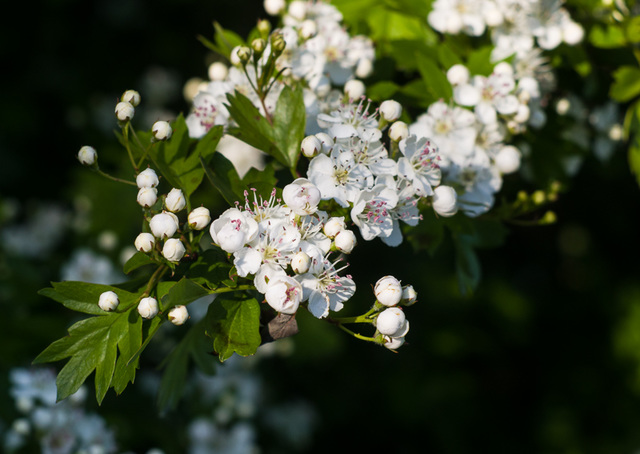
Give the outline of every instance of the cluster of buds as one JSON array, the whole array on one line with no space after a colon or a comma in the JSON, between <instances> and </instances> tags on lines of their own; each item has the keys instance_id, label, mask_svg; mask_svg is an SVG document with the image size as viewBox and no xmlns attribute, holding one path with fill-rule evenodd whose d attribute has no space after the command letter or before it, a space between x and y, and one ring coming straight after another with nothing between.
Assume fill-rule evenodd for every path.
<instances>
[{"instance_id":1,"label":"cluster of buds","mask_svg":"<svg viewBox=\"0 0 640 454\"><path fill-rule=\"evenodd\" d=\"M392 276L386 276L378 280L374 288L376 299L374 306L376 313L375 318L376 334L375 339L389 349L394 350L403 345L405 341L405 337L409 330L409 321L407 320L402 306L409 306L414 304L417 299L417 294L411 285L402 286L399 280Z\"/></svg>"}]
</instances>

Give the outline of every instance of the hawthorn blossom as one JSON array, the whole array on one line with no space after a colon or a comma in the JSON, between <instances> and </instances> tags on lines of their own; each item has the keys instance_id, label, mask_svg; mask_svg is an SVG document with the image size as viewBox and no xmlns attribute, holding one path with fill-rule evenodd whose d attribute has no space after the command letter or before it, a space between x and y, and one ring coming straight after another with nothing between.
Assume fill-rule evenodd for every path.
<instances>
[{"instance_id":1,"label":"hawthorn blossom","mask_svg":"<svg viewBox=\"0 0 640 454\"><path fill-rule=\"evenodd\" d=\"M432 187L438 185L441 179L441 173L438 163L440 159L437 147L428 138L421 138L411 135L407 139L403 139L399 145L400 150L404 156L398 159L398 174L411 182L417 195L422 196L428 196L433 194Z\"/></svg>"}]
</instances>

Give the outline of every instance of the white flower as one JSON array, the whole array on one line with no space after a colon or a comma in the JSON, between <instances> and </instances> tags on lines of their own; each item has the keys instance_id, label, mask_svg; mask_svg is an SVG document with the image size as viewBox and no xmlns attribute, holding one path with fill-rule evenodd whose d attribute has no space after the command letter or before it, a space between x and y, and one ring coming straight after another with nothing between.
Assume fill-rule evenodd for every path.
<instances>
[{"instance_id":1,"label":"white flower","mask_svg":"<svg viewBox=\"0 0 640 454\"><path fill-rule=\"evenodd\" d=\"M458 85L467 83L470 75L469 71L465 65L459 64L455 64L448 69L446 74L448 80L451 85Z\"/></svg>"},{"instance_id":2,"label":"white flower","mask_svg":"<svg viewBox=\"0 0 640 454\"><path fill-rule=\"evenodd\" d=\"M323 132L318 132L320 133L315 134L315 137L319 139L322 145L319 151L323 153L328 155L331 151L334 145L334 142L332 138L328 134Z\"/></svg>"},{"instance_id":3,"label":"white flower","mask_svg":"<svg viewBox=\"0 0 640 454\"><path fill-rule=\"evenodd\" d=\"M438 148L428 138L422 138L418 139L414 134L399 142L399 147L404 156L398 160L398 174L409 181L414 186L416 193L420 196L428 196L433 194L432 186L439 184L441 179L441 172L438 163L440 159L438 155Z\"/></svg>"},{"instance_id":4,"label":"white flower","mask_svg":"<svg viewBox=\"0 0 640 454\"><path fill-rule=\"evenodd\" d=\"M143 318L150 319L154 317L158 314L159 309L158 307L158 303L156 299L152 297L147 297L141 299L138 305L137 310L138 312Z\"/></svg>"},{"instance_id":5,"label":"white flower","mask_svg":"<svg viewBox=\"0 0 640 454\"><path fill-rule=\"evenodd\" d=\"M353 79L346 82L344 86L344 92L347 97L351 100L355 100L359 99L364 96L366 88L363 82L357 79Z\"/></svg>"},{"instance_id":6,"label":"white flower","mask_svg":"<svg viewBox=\"0 0 640 454\"><path fill-rule=\"evenodd\" d=\"M147 253L154 249L155 243L155 237L150 233L143 232L138 235L135 240L134 244L136 249L139 251Z\"/></svg>"},{"instance_id":7,"label":"white flower","mask_svg":"<svg viewBox=\"0 0 640 454\"><path fill-rule=\"evenodd\" d=\"M450 217L456 214L458 210L457 199L457 195L455 189L449 186L441 185L434 189L434 192L432 198L432 206L435 212L444 217Z\"/></svg>"},{"instance_id":8,"label":"white flower","mask_svg":"<svg viewBox=\"0 0 640 454\"><path fill-rule=\"evenodd\" d=\"M116 105L115 112L117 119L124 122L129 121L134 117L135 110L134 106L130 103L125 101L121 101Z\"/></svg>"},{"instance_id":9,"label":"white flower","mask_svg":"<svg viewBox=\"0 0 640 454\"><path fill-rule=\"evenodd\" d=\"M278 15L283 12L286 6L286 0L264 0L264 8L267 14L274 16Z\"/></svg>"},{"instance_id":10,"label":"white flower","mask_svg":"<svg viewBox=\"0 0 640 454\"><path fill-rule=\"evenodd\" d=\"M210 212L207 208L203 207L199 207L194 209L189 213L187 221L190 227L195 230L201 230L205 228L211 221Z\"/></svg>"},{"instance_id":11,"label":"white flower","mask_svg":"<svg viewBox=\"0 0 640 454\"><path fill-rule=\"evenodd\" d=\"M152 168L148 168L138 174L136 178L136 183L139 188L150 187L155 187L159 184L159 180L157 174Z\"/></svg>"},{"instance_id":12,"label":"white flower","mask_svg":"<svg viewBox=\"0 0 640 454\"><path fill-rule=\"evenodd\" d=\"M127 102L131 104L133 107L137 107L140 103L141 101L141 97L138 91L134 90L128 90L123 93L121 97L121 101Z\"/></svg>"},{"instance_id":13,"label":"white flower","mask_svg":"<svg viewBox=\"0 0 640 454\"><path fill-rule=\"evenodd\" d=\"M402 112L402 106L397 101L393 100L386 100L382 102L379 108L379 111L381 115L386 121L391 122L397 120L401 116Z\"/></svg>"},{"instance_id":14,"label":"white flower","mask_svg":"<svg viewBox=\"0 0 640 454\"><path fill-rule=\"evenodd\" d=\"M495 123L497 120L497 114L508 115L516 113L520 102L514 93L516 85L512 74L504 72L494 72L488 77L481 76L477 75L473 77L470 83L457 86L454 89L454 100L459 104L465 106L474 106L474 110L477 118L483 124Z\"/></svg>"},{"instance_id":15,"label":"white flower","mask_svg":"<svg viewBox=\"0 0 640 454\"><path fill-rule=\"evenodd\" d=\"M229 116L228 112L222 103L222 96L219 97L211 93L202 91L195 96L193 101L192 112L186 117L186 122L189 132L189 136L193 138L199 138L203 136L215 125L226 124ZM223 82L213 82L207 86L211 89L215 89ZM219 95L223 95L226 87L219 87L221 92Z\"/></svg>"},{"instance_id":16,"label":"white flower","mask_svg":"<svg viewBox=\"0 0 640 454\"><path fill-rule=\"evenodd\" d=\"M186 200L181 190L177 188L173 188L168 194L165 200L165 205L167 209L172 212L177 212L183 209L186 205Z\"/></svg>"},{"instance_id":17,"label":"white flower","mask_svg":"<svg viewBox=\"0 0 640 454\"><path fill-rule=\"evenodd\" d=\"M217 219L213 221L210 227L210 233L214 243L218 245L227 252L233 253L243 248L246 243L253 241L258 234L258 224L247 212L243 212L236 208L229 208Z\"/></svg>"},{"instance_id":18,"label":"white flower","mask_svg":"<svg viewBox=\"0 0 640 454\"><path fill-rule=\"evenodd\" d=\"M168 212L164 211L153 216L149 223L150 230L156 238L168 238L173 236L176 232L178 230L179 224L176 216Z\"/></svg>"},{"instance_id":19,"label":"white flower","mask_svg":"<svg viewBox=\"0 0 640 454\"><path fill-rule=\"evenodd\" d=\"M301 143L301 150L303 155L308 158L312 158L318 154L322 149L322 143L319 138L313 135L311 135L304 138Z\"/></svg>"},{"instance_id":20,"label":"white flower","mask_svg":"<svg viewBox=\"0 0 640 454\"><path fill-rule=\"evenodd\" d=\"M295 214L303 216L311 214L315 212L321 199L321 195L320 191L315 185L305 178L298 178L291 183L285 186L282 193L282 196L285 203Z\"/></svg>"},{"instance_id":21,"label":"white flower","mask_svg":"<svg viewBox=\"0 0 640 454\"><path fill-rule=\"evenodd\" d=\"M156 203L157 199L157 189L154 187L143 187L139 189L137 197L137 202L143 207L148 207L152 206Z\"/></svg>"},{"instance_id":22,"label":"white flower","mask_svg":"<svg viewBox=\"0 0 640 454\"><path fill-rule=\"evenodd\" d=\"M341 252L346 254L350 254L356 245L357 243L356 237L353 231L345 229L338 232L335 237L334 242L336 248Z\"/></svg>"},{"instance_id":23,"label":"white flower","mask_svg":"<svg viewBox=\"0 0 640 454\"><path fill-rule=\"evenodd\" d=\"M297 274L303 274L309 271L311 264L311 259L309 255L304 251L300 251L295 254L291 259L291 267L293 271Z\"/></svg>"},{"instance_id":24,"label":"white flower","mask_svg":"<svg viewBox=\"0 0 640 454\"><path fill-rule=\"evenodd\" d=\"M173 324L177 326L183 325L189 317L188 311L185 305L177 305L170 309L168 313L168 320Z\"/></svg>"},{"instance_id":25,"label":"white flower","mask_svg":"<svg viewBox=\"0 0 640 454\"><path fill-rule=\"evenodd\" d=\"M370 106L368 101L366 105L363 98L358 104L352 103L345 105L341 105L338 109L333 111L329 114L320 113L317 117L318 124L321 128L325 128L330 137L340 139L358 136L365 141L370 142L380 140L382 136L381 132L378 128L379 124L375 113L371 115L368 111Z\"/></svg>"},{"instance_id":26,"label":"white flower","mask_svg":"<svg viewBox=\"0 0 640 454\"><path fill-rule=\"evenodd\" d=\"M403 290L400 281L394 277L389 275L378 280L374 288L374 293L378 302L386 306L395 306L402 300Z\"/></svg>"},{"instance_id":27,"label":"white flower","mask_svg":"<svg viewBox=\"0 0 640 454\"><path fill-rule=\"evenodd\" d=\"M179 262L183 257L186 251L185 247L179 239L174 238L170 238L165 241L162 252L163 256L168 260L172 262Z\"/></svg>"},{"instance_id":28,"label":"white flower","mask_svg":"<svg viewBox=\"0 0 640 454\"><path fill-rule=\"evenodd\" d=\"M350 276L342 277L337 275L340 270L335 268L336 263L332 263L325 259L322 262L317 264L307 273L297 276L297 280L300 282L303 288L303 301L308 300L308 309L316 318L324 318L329 314L329 310L338 311L342 309L344 305L343 303L352 297L355 292L356 286Z\"/></svg>"},{"instance_id":29,"label":"white flower","mask_svg":"<svg viewBox=\"0 0 640 454\"><path fill-rule=\"evenodd\" d=\"M296 280L288 276L281 276L269 281L265 297L266 301L272 308L278 312L291 315L296 312L302 299L303 291L301 284Z\"/></svg>"},{"instance_id":30,"label":"white flower","mask_svg":"<svg viewBox=\"0 0 640 454\"><path fill-rule=\"evenodd\" d=\"M398 195L397 191L382 184L378 184L370 190L362 190L355 199L353 205L351 212L351 218L355 224L359 227L361 235L367 242L376 237L391 237L397 227L397 223L394 223L391 212L398 202Z\"/></svg>"},{"instance_id":31,"label":"white flower","mask_svg":"<svg viewBox=\"0 0 640 454\"><path fill-rule=\"evenodd\" d=\"M158 121L153 124L152 129L152 134L156 140L161 141L167 140L171 137L172 133L172 129L170 125L167 121Z\"/></svg>"},{"instance_id":32,"label":"white flower","mask_svg":"<svg viewBox=\"0 0 640 454\"><path fill-rule=\"evenodd\" d=\"M515 172L520 168L521 156L521 152L515 147L511 145L507 145L502 147L495 157L495 164L500 172L503 174L509 174Z\"/></svg>"},{"instance_id":33,"label":"white flower","mask_svg":"<svg viewBox=\"0 0 640 454\"><path fill-rule=\"evenodd\" d=\"M84 165L91 166L96 162L97 158L97 152L93 147L89 146L84 146L80 148L77 156L78 160Z\"/></svg>"},{"instance_id":34,"label":"white flower","mask_svg":"<svg viewBox=\"0 0 640 454\"><path fill-rule=\"evenodd\" d=\"M388 133L390 139L395 142L398 142L408 137L409 131L408 125L404 122L400 121L395 121L390 127Z\"/></svg>"},{"instance_id":35,"label":"white flower","mask_svg":"<svg viewBox=\"0 0 640 454\"><path fill-rule=\"evenodd\" d=\"M346 228L344 217L332 217L324 224L323 229L324 234L328 237L332 239L341 231Z\"/></svg>"},{"instance_id":36,"label":"white flower","mask_svg":"<svg viewBox=\"0 0 640 454\"><path fill-rule=\"evenodd\" d=\"M376 319L376 328L381 334L389 336L393 338L396 337L401 337L405 336L409 329L409 324L402 309L397 307L390 307L381 312Z\"/></svg>"},{"instance_id":37,"label":"white flower","mask_svg":"<svg viewBox=\"0 0 640 454\"><path fill-rule=\"evenodd\" d=\"M208 75L210 80L215 81L220 81L225 80L228 74L228 68L224 63L220 62L214 62L209 66L208 71Z\"/></svg>"},{"instance_id":38,"label":"white flower","mask_svg":"<svg viewBox=\"0 0 640 454\"><path fill-rule=\"evenodd\" d=\"M119 299L116 293L112 291L103 292L100 296L98 304L100 308L104 311L109 312L114 311L118 307L119 303Z\"/></svg>"}]
</instances>

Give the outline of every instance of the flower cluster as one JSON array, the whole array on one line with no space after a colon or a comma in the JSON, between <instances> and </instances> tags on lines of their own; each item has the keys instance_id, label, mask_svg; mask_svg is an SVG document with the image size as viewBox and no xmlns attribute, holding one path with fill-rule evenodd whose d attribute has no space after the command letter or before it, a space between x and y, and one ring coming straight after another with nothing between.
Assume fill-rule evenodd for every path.
<instances>
[{"instance_id":1,"label":"flower cluster","mask_svg":"<svg viewBox=\"0 0 640 454\"><path fill-rule=\"evenodd\" d=\"M339 276L344 267L339 266L341 259L332 260L330 255L351 252L355 244L355 236L346 228L343 218L329 218L327 213L317 210L320 199L320 190L308 180L300 178L285 187L282 194L284 203L277 198L275 188L266 201L252 189L253 199L249 200L249 192L245 192L245 204L230 208L211 223L210 232L213 242L226 252L233 255L233 262L240 277L252 277L256 289L265 296L266 301L275 311L286 314L294 314L302 303L307 302L307 308L315 317L324 318L332 311L339 311L355 291L355 284L349 276Z\"/></svg>"}]
</instances>

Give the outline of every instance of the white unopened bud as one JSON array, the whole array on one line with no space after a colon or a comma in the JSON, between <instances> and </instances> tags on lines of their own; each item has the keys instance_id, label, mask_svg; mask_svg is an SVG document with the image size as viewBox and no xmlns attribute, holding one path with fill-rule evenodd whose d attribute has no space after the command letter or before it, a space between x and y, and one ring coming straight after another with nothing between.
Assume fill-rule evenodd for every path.
<instances>
[{"instance_id":1,"label":"white unopened bud","mask_svg":"<svg viewBox=\"0 0 640 454\"><path fill-rule=\"evenodd\" d=\"M144 318L151 319L157 315L159 310L158 303L156 299L152 297L148 297L141 299L138 305L137 310L140 315Z\"/></svg>"},{"instance_id":2,"label":"white unopened bud","mask_svg":"<svg viewBox=\"0 0 640 454\"><path fill-rule=\"evenodd\" d=\"M370 76L373 72L374 67L372 59L365 58L364 59L360 59L356 67L355 72L356 77L361 79L365 79Z\"/></svg>"},{"instance_id":3,"label":"white unopened bud","mask_svg":"<svg viewBox=\"0 0 640 454\"><path fill-rule=\"evenodd\" d=\"M311 264L311 259L307 253L300 251L293 256L291 260L291 267L293 271L297 274L302 274L306 273L309 269Z\"/></svg>"},{"instance_id":4,"label":"white unopened bud","mask_svg":"<svg viewBox=\"0 0 640 454\"><path fill-rule=\"evenodd\" d=\"M265 298L268 304L277 312L291 315L296 313L302 298L303 292L301 284L296 280L289 276L280 276L269 281L265 294Z\"/></svg>"},{"instance_id":5,"label":"white unopened bud","mask_svg":"<svg viewBox=\"0 0 640 454\"><path fill-rule=\"evenodd\" d=\"M77 156L78 160L84 165L91 166L96 162L97 158L97 152L93 147L89 146L84 146L80 148Z\"/></svg>"},{"instance_id":6,"label":"white unopened bud","mask_svg":"<svg viewBox=\"0 0 640 454\"><path fill-rule=\"evenodd\" d=\"M123 93L121 97L121 101L127 102L131 104L133 107L137 107L140 103L141 101L141 97L138 91L134 90L128 90Z\"/></svg>"},{"instance_id":7,"label":"white unopened bud","mask_svg":"<svg viewBox=\"0 0 640 454\"><path fill-rule=\"evenodd\" d=\"M298 20L302 20L305 18L307 11L307 6L305 2L301 0L294 0L289 4L288 13L293 18Z\"/></svg>"},{"instance_id":8,"label":"white unopened bud","mask_svg":"<svg viewBox=\"0 0 640 454\"><path fill-rule=\"evenodd\" d=\"M186 251L185 247L179 239L174 238L170 238L165 241L162 252L163 256L168 260L172 262L179 262L183 257Z\"/></svg>"},{"instance_id":9,"label":"white unopened bud","mask_svg":"<svg viewBox=\"0 0 640 454\"><path fill-rule=\"evenodd\" d=\"M444 217L450 217L456 214L458 210L457 199L457 195L455 189L449 186L443 185L434 188L434 193L432 197L432 205L435 212Z\"/></svg>"},{"instance_id":10,"label":"white unopened bud","mask_svg":"<svg viewBox=\"0 0 640 454\"><path fill-rule=\"evenodd\" d=\"M286 205L296 214L301 216L308 215L315 213L321 198L320 190L312 183L308 180L303 178L298 178L283 188L282 197Z\"/></svg>"},{"instance_id":11,"label":"white unopened bud","mask_svg":"<svg viewBox=\"0 0 640 454\"><path fill-rule=\"evenodd\" d=\"M388 134L390 139L395 142L399 142L404 139L408 138L409 132L408 125L404 122L400 121L396 121L390 126Z\"/></svg>"},{"instance_id":12,"label":"white unopened bud","mask_svg":"<svg viewBox=\"0 0 640 454\"><path fill-rule=\"evenodd\" d=\"M508 174L512 173L516 171L520 168L521 158L521 152L515 147L511 145L507 145L502 147L498 153L495 158L495 162L496 166L500 172L504 174Z\"/></svg>"},{"instance_id":13,"label":"white unopened bud","mask_svg":"<svg viewBox=\"0 0 640 454\"><path fill-rule=\"evenodd\" d=\"M317 26L315 21L310 19L306 19L308 20L303 21L299 28L300 37L304 39L308 39L316 35L317 31Z\"/></svg>"},{"instance_id":14,"label":"white unopened bud","mask_svg":"<svg viewBox=\"0 0 640 454\"><path fill-rule=\"evenodd\" d=\"M334 243L337 249L341 252L349 255L357 244L356 237L353 231L347 229L343 229L337 233L334 239Z\"/></svg>"},{"instance_id":15,"label":"white unopened bud","mask_svg":"<svg viewBox=\"0 0 640 454\"><path fill-rule=\"evenodd\" d=\"M221 81L227 78L228 72L228 68L224 63L220 62L214 62L209 66L208 71L208 75L210 80L215 81Z\"/></svg>"},{"instance_id":16,"label":"white unopened bud","mask_svg":"<svg viewBox=\"0 0 640 454\"><path fill-rule=\"evenodd\" d=\"M465 84L468 82L470 75L469 70L463 65L459 64L455 64L447 71L446 75L448 80L451 85L458 85Z\"/></svg>"},{"instance_id":17,"label":"white unopened bud","mask_svg":"<svg viewBox=\"0 0 640 454\"><path fill-rule=\"evenodd\" d=\"M189 213L188 218L188 223L191 228L195 230L201 230L205 228L211 221L210 212L207 208L203 207L199 207L194 209Z\"/></svg>"},{"instance_id":18,"label":"white unopened bud","mask_svg":"<svg viewBox=\"0 0 640 454\"><path fill-rule=\"evenodd\" d=\"M397 101L393 100L387 100L382 102L380 106L379 111L383 119L390 122L397 120L401 116L402 112L402 106Z\"/></svg>"},{"instance_id":19,"label":"white unopened bud","mask_svg":"<svg viewBox=\"0 0 640 454\"><path fill-rule=\"evenodd\" d=\"M358 99L364 96L366 88L363 82L357 79L353 79L346 82L344 86L344 92L346 96L350 99Z\"/></svg>"},{"instance_id":20,"label":"white unopened bud","mask_svg":"<svg viewBox=\"0 0 640 454\"><path fill-rule=\"evenodd\" d=\"M98 304L100 308L104 311L109 312L114 311L118 307L119 303L119 299L116 293L112 291L106 291L100 295Z\"/></svg>"},{"instance_id":21,"label":"white unopened bud","mask_svg":"<svg viewBox=\"0 0 640 454\"><path fill-rule=\"evenodd\" d=\"M242 64L242 62L238 54L239 49L240 50L241 46L236 46L231 50L229 59L230 59L231 64L235 66L238 66Z\"/></svg>"},{"instance_id":22,"label":"white unopened bud","mask_svg":"<svg viewBox=\"0 0 640 454\"><path fill-rule=\"evenodd\" d=\"M402 346L405 342L405 338L403 337L396 337L384 336L384 347L385 347L391 350L395 350Z\"/></svg>"},{"instance_id":23,"label":"white unopened bud","mask_svg":"<svg viewBox=\"0 0 640 454\"><path fill-rule=\"evenodd\" d=\"M161 141L167 140L171 137L172 133L172 129L170 125L167 121L158 121L153 124L152 129L152 134L156 140Z\"/></svg>"},{"instance_id":24,"label":"white unopened bud","mask_svg":"<svg viewBox=\"0 0 640 454\"><path fill-rule=\"evenodd\" d=\"M264 0L264 9L268 14L273 16L278 15L285 9L286 5L286 0Z\"/></svg>"},{"instance_id":25,"label":"white unopened bud","mask_svg":"<svg viewBox=\"0 0 640 454\"><path fill-rule=\"evenodd\" d=\"M186 205L186 200L181 190L177 188L173 188L166 197L165 202L166 209L172 212L177 212L183 209Z\"/></svg>"},{"instance_id":26,"label":"white unopened bud","mask_svg":"<svg viewBox=\"0 0 640 454\"><path fill-rule=\"evenodd\" d=\"M386 306L394 306L398 304L402 297L402 287L400 281L392 276L385 276L378 280L374 288L375 295L378 302Z\"/></svg>"},{"instance_id":27,"label":"white unopened bud","mask_svg":"<svg viewBox=\"0 0 640 454\"><path fill-rule=\"evenodd\" d=\"M405 335L408 330L408 323L403 310L397 307L390 307L381 312L376 319L376 328L381 334L393 337L401 337Z\"/></svg>"},{"instance_id":28,"label":"white unopened bud","mask_svg":"<svg viewBox=\"0 0 640 454\"><path fill-rule=\"evenodd\" d=\"M144 187L140 188L137 196L137 202L143 207L148 207L152 206L156 203L157 199L157 189L154 187Z\"/></svg>"},{"instance_id":29,"label":"white unopened bud","mask_svg":"<svg viewBox=\"0 0 640 454\"><path fill-rule=\"evenodd\" d=\"M150 219L149 226L151 231L156 238L168 238L173 236L176 232L179 226L178 222L175 216L170 213L164 211L161 213L157 214Z\"/></svg>"},{"instance_id":30,"label":"white unopened bud","mask_svg":"<svg viewBox=\"0 0 640 454\"><path fill-rule=\"evenodd\" d=\"M136 178L136 183L139 188L150 187L155 187L159 184L159 180L157 174L152 168L148 168L138 174Z\"/></svg>"},{"instance_id":31,"label":"white unopened bud","mask_svg":"<svg viewBox=\"0 0 640 454\"><path fill-rule=\"evenodd\" d=\"M134 118L135 110L134 106L130 103L125 101L121 101L116 105L115 112L117 119L123 122L129 121Z\"/></svg>"},{"instance_id":32,"label":"white unopened bud","mask_svg":"<svg viewBox=\"0 0 640 454\"><path fill-rule=\"evenodd\" d=\"M189 317L188 311L185 305L178 305L170 309L168 313L168 318L171 323L177 326L183 325Z\"/></svg>"},{"instance_id":33,"label":"white unopened bud","mask_svg":"<svg viewBox=\"0 0 640 454\"><path fill-rule=\"evenodd\" d=\"M332 217L326 221L323 227L323 231L327 237L331 238L331 239L335 238L337 234L346 228L344 217Z\"/></svg>"},{"instance_id":34,"label":"white unopened bud","mask_svg":"<svg viewBox=\"0 0 640 454\"><path fill-rule=\"evenodd\" d=\"M303 155L308 158L312 158L318 154L322 149L322 143L319 138L313 135L311 135L304 138L301 143L301 150Z\"/></svg>"},{"instance_id":35,"label":"white unopened bud","mask_svg":"<svg viewBox=\"0 0 640 454\"><path fill-rule=\"evenodd\" d=\"M334 141L333 140L327 133L321 132L314 135L320 140L320 141L322 145L321 152L328 155L331 151L334 145Z\"/></svg>"},{"instance_id":36,"label":"white unopened bud","mask_svg":"<svg viewBox=\"0 0 640 454\"><path fill-rule=\"evenodd\" d=\"M409 306L414 305L417 300L417 293L411 284L403 287L403 291L402 295L401 304L405 306Z\"/></svg>"},{"instance_id":37,"label":"white unopened bud","mask_svg":"<svg viewBox=\"0 0 640 454\"><path fill-rule=\"evenodd\" d=\"M575 45L582 41L584 35L584 31L583 27L579 24L575 22L571 21L567 21L562 30L563 36L564 41L569 45Z\"/></svg>"},{"instance_id":38,"label":"white unopened bud","mask_svg":"<svg viewBox=\"0 0 640 454\"><path fill-rule=\"evenodd\" d=\"M138 235L135 240L134 243L135 248L139 251L147 253L153 250L155 243L155 237L151 233L143 232Z\"/></svg>"}]
</instances>

